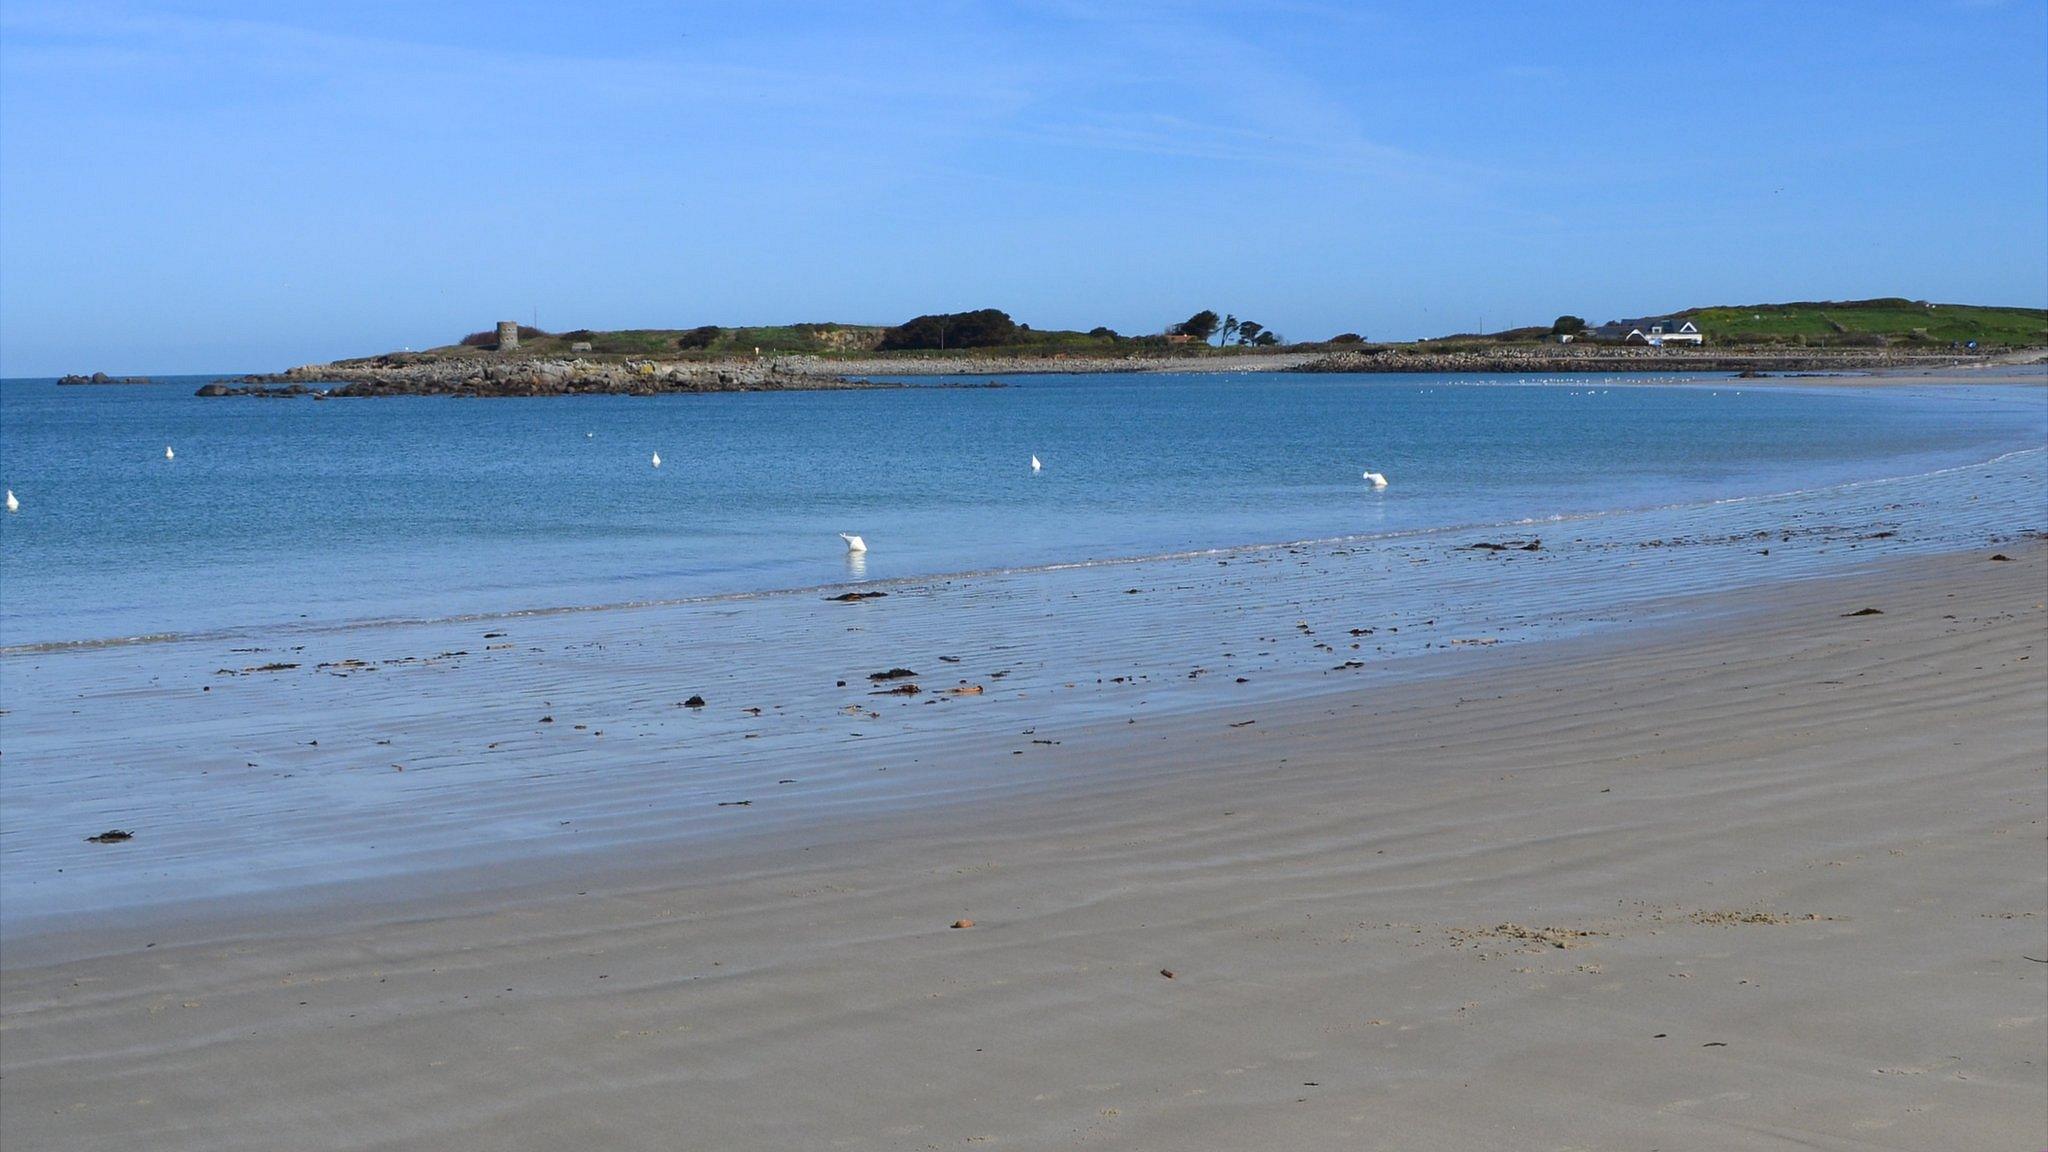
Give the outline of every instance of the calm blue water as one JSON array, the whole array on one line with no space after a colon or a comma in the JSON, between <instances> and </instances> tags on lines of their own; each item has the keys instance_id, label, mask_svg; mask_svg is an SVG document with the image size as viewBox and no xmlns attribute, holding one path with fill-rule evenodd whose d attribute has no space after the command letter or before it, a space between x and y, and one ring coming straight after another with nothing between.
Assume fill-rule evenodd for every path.
<instances>
[{"instance_id":1,"label":"calm blue water","mask_svg":"<svg viewBox=\"0 0 2048 1152\"><path fill-rule=\"evenodd\" d=\"M1732 380L1692 386L1585 377L1553 385L1499 376L1118 376L1019 377L1009 388L537 399L198 400L195 377L139 387L57 388L52 381L0 381L0 480L23 500L22 512L0 518L0 645L640 601L1326 537L1701 502L1931 471L2048 441L2048 402L2036 388L1757 389ZM858 567L845 558L836 531L863 533L872 550ZM1359 481L1364 468L1387 473L1392 487L1376 494Z\"/></svg>"}]
</instances>

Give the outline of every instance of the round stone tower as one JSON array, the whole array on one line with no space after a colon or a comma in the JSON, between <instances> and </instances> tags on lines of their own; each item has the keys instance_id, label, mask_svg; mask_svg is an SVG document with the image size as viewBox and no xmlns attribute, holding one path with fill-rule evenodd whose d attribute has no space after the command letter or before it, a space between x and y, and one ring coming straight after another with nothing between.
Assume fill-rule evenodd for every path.
<instances>
[{"instance_id":1,"label":"round stone tower","mask_svg":"<svg viewBox=\"0 0 2048 1152\"><path fill-rule=\"evenodd\" d=\"M519 327L516 321L501 321L496 324L498 350L503 351L516 350L519 345Z\"/></svg>"}]
</instances>

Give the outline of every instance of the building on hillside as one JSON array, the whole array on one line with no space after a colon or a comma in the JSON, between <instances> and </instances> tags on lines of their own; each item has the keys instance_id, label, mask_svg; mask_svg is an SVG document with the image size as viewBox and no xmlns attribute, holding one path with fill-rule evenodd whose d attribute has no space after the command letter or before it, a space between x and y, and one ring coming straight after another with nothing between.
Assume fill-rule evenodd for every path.
<instances>
[{"instance_id":1,"label":"building on hillside","mask_svg":"<svg viewBox=\"0 0 2048 1152\"><path fill-rule=\"evenodd\" d=\"M1612 321L1591 330L1590 337L1600 341L1658 347L1670 344L1702 345L1704 340L1696 325L1689 319L1668 317Z\"/></svg>"}]
</instances>

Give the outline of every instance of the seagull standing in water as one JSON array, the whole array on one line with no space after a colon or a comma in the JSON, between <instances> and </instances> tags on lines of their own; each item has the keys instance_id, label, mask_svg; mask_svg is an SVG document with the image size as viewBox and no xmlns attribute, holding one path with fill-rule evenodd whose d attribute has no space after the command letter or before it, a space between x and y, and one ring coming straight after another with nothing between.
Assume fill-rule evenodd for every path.
<instances>
[{"instance_id":1,"label":"seagull standing in water","mask_svg":"<svg viewBox=\"0 0 2048 1152\"><path fill-rule=\"evenodd\" d=\"M167 461L175 459L175 454L171 446L167 445L164 451L164 457Z\"/></svg>"},{"instance_id":2,"label":"seagull standing in water","mask_svg":"<svg viewBox=\"0 0 2048 1152\"><path fill-rule=\"evenodd\" d=\"M652 467L659 469L662 463L659 453L655 451L651 458Z\"/></svg>"},{"instance_id":3,"label":"seagull standing in water","mask_svg":"<svg viewBox=\"0 0 2048 1152\"><path fill-rule=\"evenodd\" d=\"M867 547L861 536L846 533L837 534L846 542L847 552L860 553L867 551Z\"/></svg>"},{"instance_id":4,"label":"seagull standing in water","mask_svg":"<svg viewBox=\"0 0 2048 1152\"><path fill-rule=\"evenodd\" d=\"M1362 478L1371 484L1375 490L1383 489L1388 486L1388 481L1384 474L1371 471L1367 471L1362 474Z\"/></svg>"},{"instance_id":5,"label":"seagull standing in water","mask_svg":"<svg viewBox=\"0 0 2048 1152\"><path fill-rule=\"evenodd\" d=\"M20 507L20 502L12 491L8 489L5 494L5 507L7 512L11 513L18 512Z\"/></svg>"},{"instance_id":6,"label":"seagull standing in water","mask_svg":"<svg viewBox=\"0 0 2048 1152\"><path fill-rule=\"evenodd\" d=\"M1042 465L1039 459L1033 454L1030 459L1031 470L1035 473L1041 471Z\"/></svg>"}]
</instances>

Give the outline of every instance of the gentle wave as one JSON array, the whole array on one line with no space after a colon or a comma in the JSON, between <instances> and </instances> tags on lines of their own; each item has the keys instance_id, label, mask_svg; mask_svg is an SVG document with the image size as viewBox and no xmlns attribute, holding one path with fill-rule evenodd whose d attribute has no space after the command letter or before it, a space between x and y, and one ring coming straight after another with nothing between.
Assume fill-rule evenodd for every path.
<instances>
[{"instance_id":1,"label":"gentle wave","mask_svg":"<svg viewBox=\"0 0 2048 1152\"><path fill-rule=\"evenodd\" d=\"M0 645L0 658L174 643L229 641L256 637L333 635L383 629L492 622L587 613L627 611L829 594L851 590L886 590L900 594L947 583L1211 558L1247 557L1277 550L1332 547L1429 539L1446 535L1566 523L1592 523L1633 515L1688 512L1737 505L1756 505L1849 492L1883 485L1922 482L2031 457L2048 459L2048 447L2008 451L1983 460L1916 473L1861 479L1774 493L1513 519L1232 545L1021 566L994 567L870 580L578 605L558 605L433 616L395 616L301 624L278 624L185 632L155 632L138 635Z\"/></svg>"}]
</instances>

